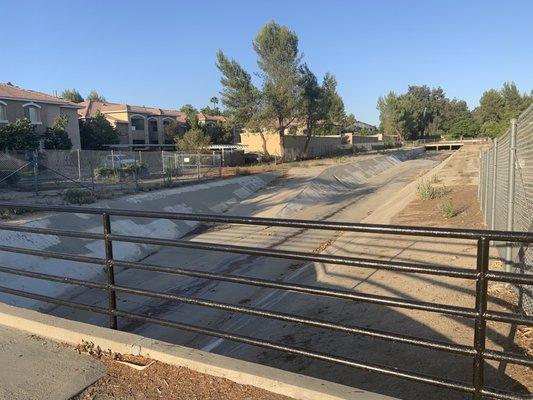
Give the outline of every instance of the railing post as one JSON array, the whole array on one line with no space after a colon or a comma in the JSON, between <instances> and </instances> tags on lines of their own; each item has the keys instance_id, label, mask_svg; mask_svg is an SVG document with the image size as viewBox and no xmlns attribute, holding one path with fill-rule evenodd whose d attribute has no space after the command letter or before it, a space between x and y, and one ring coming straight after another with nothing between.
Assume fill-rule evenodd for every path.
<instances>
[{"instance_id":1,"label":"railing post","mask_svg":"<svg viewBox=\"0 0 533 400\"><path fill-rule=\"evenodd\" d=\"M508 181L509 185L508 192L507 226L507 231L512 231L514 227L514 207L515 185L515 165L516 139L517 121L514 117L511 121L509 156L509 162ZM512 268L512 243L508 242L506 245L505 260L505 272L511 272Z\"/></svg>"},{"instance_id":2,"label":"railing post","mask_svg":"<svg viewBox=\"0 0 533 400\"><path fill-rule=\"evenodd\" d=\"M109 317L109 327L112 329L118 329L117 316L111 313L116 309L116 291L111 287L115 285L113 261L113 249L112 242L109 238L111 231L110 213L104 212L103 216L104 241L105 247L106 267L108 290L108 308L110 312Z\"/></svg>"},{"instance_id":3,"label":"railing post","mask_svg":"<svg viewBox=\"0 0 533 400\"><path fill-rule=\"evenodd\" d=\"M492 180L492 199L491 218L491 222L490 226L493 231L495 228L496 203L497 179L498 151L498 140L497 137L494 141L493 152L492 167L493 171Z\"/></svg>"},{"instance_id":4,"label":"railing post","mask_svg":"<svg viewBox=\"0 0 533 400\"><path fill-rule=\"evenodd\" d=\"M481 400L482 396L481 391L484 385L484 356L486 340L486 325L485 314L487 307L487 298L488 280L486 276L488 271L489 259L489 240L485 238L480 238L477 243L477 271L475 309L477 314L475 319L474 334L474 346L476 353L473 362L473 385L474 389L473 400Z\"/></svg>"}]
</instances>

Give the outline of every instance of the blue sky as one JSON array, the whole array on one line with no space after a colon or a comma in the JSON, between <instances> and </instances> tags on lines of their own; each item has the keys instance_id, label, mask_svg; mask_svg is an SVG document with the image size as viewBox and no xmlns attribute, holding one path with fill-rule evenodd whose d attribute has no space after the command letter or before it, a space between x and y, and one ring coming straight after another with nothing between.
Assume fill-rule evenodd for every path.
<instances>
[{"instance_id":1,"label":"blue sky","mask_svg":"<svg viewBox=\"0 0 533 400\"><path fill-rule=\"evenodd\" d=\"M533 1L460 1L456 0L320 1L273 0L265 1L146 1L122 0L64 1L0 0L0 82L10 81L19 86L50 93L76 87L83 95L95 88L110 101L177 109L186 102L201 107L220 91L219 73L215 65L215 52L220 48L252 72L257 70L252 40L262 25L270 20L287 25L298 34L305 61L319 77L329 71L335 75L348 112L353 112L359 120L378 123L377 98L391 90L402 92L412 83L443 87L449 97L463 98L474 108L484 89L501 86L507 80L515 81L521 91L530 91L533 87Z\"/></svg>"}]
</instances>

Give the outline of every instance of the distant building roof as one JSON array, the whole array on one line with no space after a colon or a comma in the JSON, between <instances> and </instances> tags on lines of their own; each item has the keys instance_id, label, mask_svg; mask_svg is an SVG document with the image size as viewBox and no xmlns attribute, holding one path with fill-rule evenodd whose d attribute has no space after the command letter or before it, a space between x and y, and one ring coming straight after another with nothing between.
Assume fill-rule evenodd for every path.
<instances>
[{"instance_id":1,"label":"distant building roof","mask_svg":"<svg viewBox=\"0 0 533 400\"><path fill-rule=\"evenodd\" d=\"M376 126L360 121L356 121L355 123L351 125L344 128L342 132L356 132L364 129L372 131L378 131L378 129Z\"/></svg>"},{"instance_id":2,"label":"distant building roof","mask_svg":"<svg viewBox=\"0 0 533 400\"><path fill-rule=\"evenodd\" d=\"M150 107L116 103L91 101L85 101L79 104L83 107L78 112L81 118L91 118L95 116L98 111L104 114L110 114L121 111L126 112L142 114L146 114L146 116L166 116L174 118L179 121L185 123L186 121L186 115L180 111L174 110L168 110ZM109 115L107 116L111 117L113 116Z\"/></svg>"},{"instance_id":3,"label":"distant building roof","mask_svg":"<svg viewBox=\"0 0 533 400\"><path fill-rule=\"evenodd\" d=\"M55 104L59 105L63 107L80 108L81 105L71 102L59 97L32 90L25 89L9 84L0 83L0 98L7 99L26 101L33 101L50 104Z\"/></svg>"},{"instance_id":4,"label":"distant building roof","mask_svg":"<svg viewBox=\"0 0 533 400\"><path fill-rule=\"evenodd\" d=\"M227 121L226 117L225 117L221 115L207 115L203 113L199 113L198 116L198 120L203 123L205 123L207 121L211 121L219 123L224 123Z\"/></svg>"}]
</instances>

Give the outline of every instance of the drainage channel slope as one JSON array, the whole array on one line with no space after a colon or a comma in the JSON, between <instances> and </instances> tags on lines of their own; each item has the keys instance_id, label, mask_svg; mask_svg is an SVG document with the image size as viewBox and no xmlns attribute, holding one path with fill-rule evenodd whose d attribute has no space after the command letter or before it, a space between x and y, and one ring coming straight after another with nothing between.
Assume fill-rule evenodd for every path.
<instances>
[{"instance_id":1,"label":"drainage channel slope","mask_svg":"<svg viewBox=\"0 0 533 400\"><path fill-rule=\"evenodd\" d=\"M94 207L156 211L200 213L219 213L227 210L267 185L280 175L273 173L267 173L228 179L137 194L125 197L94 203ZM98 240L83 240L72 238L0 230L0 241L2 245L60 252L95 257L104 257L104 249L103 242ZM103 266L83 265L69 261L52 259L0 252L2 264L11 267L87 280L106 281ZM140 218L112 217L113 233L172 239L180 238L195 228L197 223L189 221L148 220ZM102 233L102 217L97 215L56 213L37 213L28 215L11 223L35 227ZM51 296L66 296L65 285L0 273L0 284L11 288L35 292ZM131 261L139 261L156 251L159 247L136 244L115 242L114 247L114 257ZM15 305L46 310L50 309L48 304L0 294L0 301Z\"/></svg>"},{"instance_id":2,"label":"drainage channel slope","mask_svg":"<svg viewBox=\"0 0 533 400\"><path fill-rule=\"evenodd\" d=\"M355 163L292 169L287 176L264 188L226 212L235 215L319 219L334 219L337 212L352 208L351 220L356 221L370 213L376 202L413 180L419 173L432 167L438 161L422 158L402 162L394 154L359 157ZM225 253L200 251L192 249L161 248L144 258L143 262L156 265L177 266L204 271L245 275L276 280L292 279L299 271L302 264L285 260ZM117 276L117 284L154 291L185 295L238 304L268 305L268 299L273 296L272 291L243 285L234 285L191 278L157 274L136 270L121 270ZM228 225L207 228L202 231L197 230L184 238L188 240L259 247L304 251L321 251L334 236L336 232L322 232L275 227L263 227ZM241 318L224 312L176 303L156 300L131 295L119 294L118 303L121 309L169 319L207 326L239 325ZM207 349L216 348L215 340L157 326L146 325L123 320L120 325L124 329L167 341ZM57 315L97 323L105 323L100 316L59 307L52 312ZM74 296L76 301L97 305L105 306L106 297L94 290L87 290Z\"/></svg>"}]
</instances>

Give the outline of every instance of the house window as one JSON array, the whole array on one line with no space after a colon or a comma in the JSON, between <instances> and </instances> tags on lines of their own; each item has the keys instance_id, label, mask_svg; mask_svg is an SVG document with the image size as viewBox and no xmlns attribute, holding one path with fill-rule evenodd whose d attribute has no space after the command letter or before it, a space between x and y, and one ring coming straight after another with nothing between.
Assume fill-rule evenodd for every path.
<instances>
[{"instance_id":1,"label":"house window","mask_svg":"<svg viewBox=\"0 0 533 400\"><path fill-rule=\"evenodd\" d=\"M7 119L6 103L0 101L0 122L8 122Z\"/></svg>"},{"instance_id":2,"label":"house window","mask_svg":"<svg viewBox=\"0 0 533 400\"><path fill-rule=\"evenodd\" d=\"M149 120L149 131L152 132L158 132L157 120Z\"/></svg>"},{"instance_id":3,"label":"house window","mask_svg":"<svg viewBox=\"0 0 533 400\"><path fill-rule=\"evenodd\" d=\"M144 119L140 117L132 117L131 120L132 130L144 130Z\"/></svg>"},{"instance_id":4,"label":"house window","mask_svg":"<svg viewBox=\"0 0 533 400\"><path fill-rule=\"evenodd\" d=\"M41 123L40 112L40 108L41 107L36 104L32 103L28 103L28 104L23 105L24 109L24 114L27 119L32 123L35 124L39 124Z\"/></svg>"}]
</instances>

